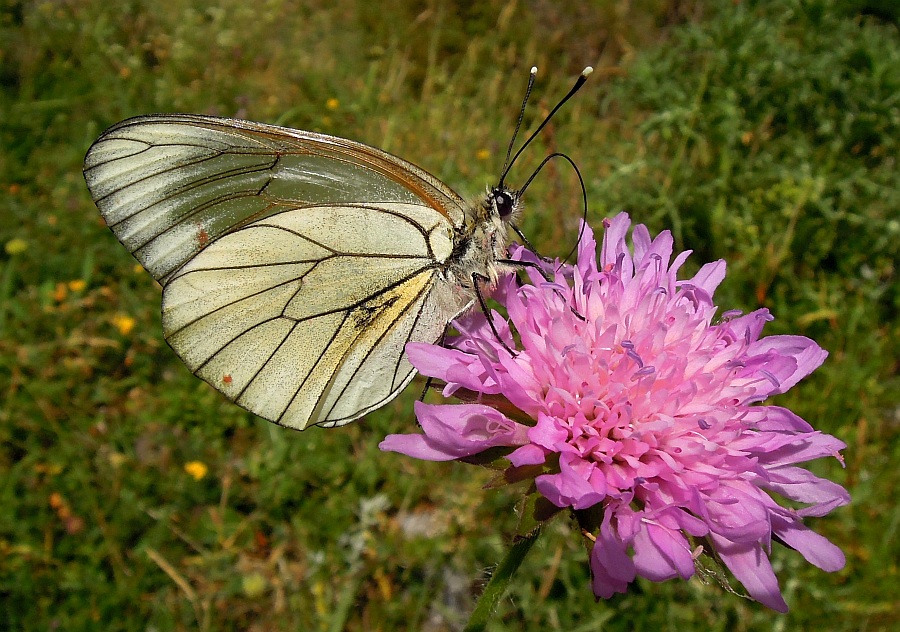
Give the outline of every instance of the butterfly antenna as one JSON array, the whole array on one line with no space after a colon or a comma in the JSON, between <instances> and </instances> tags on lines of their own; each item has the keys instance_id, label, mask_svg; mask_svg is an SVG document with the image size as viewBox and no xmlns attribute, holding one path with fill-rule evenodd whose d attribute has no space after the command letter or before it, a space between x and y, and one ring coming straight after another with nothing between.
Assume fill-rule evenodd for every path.
<instances>
[{"instance_id":1,"label":"butterfly antenna","mask_svg":"<svg viewBox=\"0 0 900 632\"><path fill-rule=\"evenodd\" d=\"M499 181L499 186L502 186L505 178L515 162L524 150L549 122L558 110L583 86L586 81L588 76L593 72L593 68L588 65L582 72L572 88L557 104L533 133L528 138L514 155L511 160L507 159ZM529 85L529 93L537 70L533 67ZM520 114L519 125L524 114L525 102L523 102L522 113ZM518 132L518 124L515 132ZM510 151L512 146L511 142Z\"/></svg>"},{"instance_id":2,"label":"butterfly antenna","mask_svg":"<svg viewBox=\"0 0 900 632\"><path fill-rule=\"evenodd\" d=\"M509 143L504 164L501 172L503 175L500 180L500 184L502 187L503 180L508 170L513 147L523 121L527 103L533 88L538 68L534 65L531 69L527 87L521 106L520 111L513 135Z\"/></svg>"},{"instance_id":3,"label":"butterfly antenna","mask_svg":"<svg viewBox=\"0 0 900 632\"><path fill-rule=\"evenodd\" d=\"M525 191L531 183L549 161L554 158L561 158L568 162L574 170L581 186L583 201L583 219L575 245L562 262L567 262L576 250L581 240L587 220L588 212L588 202L584 180L575 162L567 155L563 153L556 152L547 156L531 175L519 191L519 196L523 195Z\"/></svg>"}]
</instances>

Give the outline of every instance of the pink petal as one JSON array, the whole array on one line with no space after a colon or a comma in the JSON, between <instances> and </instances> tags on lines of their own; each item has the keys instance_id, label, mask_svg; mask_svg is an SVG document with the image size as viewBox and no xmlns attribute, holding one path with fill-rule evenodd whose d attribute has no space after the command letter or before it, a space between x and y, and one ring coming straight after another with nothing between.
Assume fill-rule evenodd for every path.
<instances>
[{"instance_id":1,"label":"pink petal","mask_svg":"<svg viewBox=\"0 0 900 632\"><path fill-rule=\"evenodd\" d=\"M399 452L415 458L438 461L455 459L480 453L491 447L524 445L527 441L527 428L510 420L493 408L475 404L445 405L431 405L415 402L415 412L425 434L400 434L387 436L379 445L381 450Z\"/></svg>"},{"instance_id":2,"label":"pink petal","mask_svg":"<svg viewBox=\"0 0 900 632\"><path fill-rule=\"evenodd\" d=\"M545 463L547 452L538 446L532 444L528 444L518 448L506 457L514 467L520 467L526 465L539 465Z\"/></svg>"},{"instance_id":3,"label":"pink petal","mask_svg":"<svg viewBox=\"0 0 900 632\"><path fill-rule=\"evenodd\" d=\"M690 282L694 285L703 290L711 297L719 285L724 280L726 273L726 263L723 259L703 265Z\"/></svg>"},{"instance_id":4,"label":"pink petal","mask_svg":"<svg viewBox=\"0 0 900 632\"><path fill-rule=\"evenodd\" d=\"M826 572L835 572L844 568L846 561L845 557L841 550L826 538L808 528L797 520L790 520L779 516L773 519L773 531L784 543L801 553L806 560Z\"/></svg>"},{"instance_id":5,"label":"pink petal","mask_svg":"<svg viewBox=\"0 0 900 632\"><path fill-rule=\"evenodd\" d=\"M413 342L406 345L405 350L410 361L422 374L478 392L482 391L482 383L478 376L480 367L478 359L470 354L456 350L430 344Z\"/></svg>"},{"instance_id":6,"label":"pink petal","mask_svg":"<svg viewBox=\"0 0 900 632\"><path fill-rule=\"evenodd\" d=\"M786 465L804 462L818 458L831 456L835 457L839 456L839 451L845 448L846 444L832 436L822 434L818 432L811 432L798 435L773 435L770 441L752 451L759 461L769 467Z\"/></svg>"},{"instance_id":7,"label":"pink petal","mask_svg":"<svg viewBox=\"0 0 900 632\"><path fill-rule=\"evenodd\" d=\"M594 594L602 598L610 598L616 593L626 593L629 584L635 579L636 573L635 565L627 553L627 544L614 531L610 523L612 511L606 510L599 534L590 554L590 562L593 579L592 583Z\"/></svg>"},{"instance_id":8,"label":"pink petal","mask_svg":"<svg viewBox=\"0 0 900 632\"><path fill-rule=\"evenodd\" d=\"M625 254L630 263L631 258L625 240L631 221L627 213L621 212L611 219L604 220L605 229L598 266L602 269L608 266L615 265L619 258L619 256Z\"/></svg>"},{"instance_id":9,"label":"pink petal","mask_svg":"<svg viewBox=\"0 0 900 632\"><path fill-rule=\"evenodd\" d=\"M798 510L798 515L811 516L820 516L828 513L835 508L850 503L849 493L840 485L829 480L817 477L807 470L794 467L781 467L769 471L769 480L766 484L766 488L776 492L785 497L798 502L812 504L814 507Z\"/></svg>"},{"instance_id":10,"label":"pink petal","mask_svg":"<svg viewBox=\"0 0 900 632\"><path fill-rule=\"evenodd\" d=\"M823 363L828 353L808 337L789 335L776 335L763 338L752 344L747 353L748 357L763 355L770 350L785 358L791 358L795 360L792 371L786 375L779 375L780 387L770 394L784 393L802 379L811 373Z\"/></svg>"},{"instance_id":11,"label":"pink petal","mask_svg":"<svg viewBox=\"0 0 900 632\"><path fill-rule=\"evenodd\" d=\"M385 437L379 444L379 450L397 452L416 459L435 461L450 461L458 457L441 446L435 447L424 435L406 434L393 434Z\"/></svg>"},{"instance_id":12,"label":"pink petal","mask_svg":"<svg viewBox=\"0 0 900 632\"><path fill-rule=\"evenodd\" d=\"M813 427L807 422L788 409L777 406L759 406L751 408L751 415L760 419L755 422L755 427L761 431L780 431L813 432ZM747 421L752 422L752 417L748 416Z\"/></svg>"},{"instance_id":13,"label":"pink petal","mask_svg":"<svg viewBox=\"0 0 900 632\"><path fill-rule=\"evenodd\" d=\"M576 509L584 509L592 506L602 501L606 495L605 485L602 478L592 476L594 467L577 456L572 454L562 454L560 458L560 473L541 475L535 479L537 491L552 503L559 507L572 507Z\"/></svg>"},{"instance_id":14,"label":"pink petal","mask_svg":"<svg viewBox=\"0 0 900 632\"><path fill-rule=\"evenodd\" d=\"M766 554L758 543L746 542L736 543L714 533L710 536L717 553L728 568L747 590L751 597L763 604L779 612L787 613L788 607L781 594L777 579Z\"/></svg>"},{"instance_id":15,"label":"pink petal","mask_svg":"<svg viewBox=\"0 0 900 632\"><path fill-rule=\"evenodd\" d=\"M767 506L771 501L765 494L750 484L730 480L727 485L720 486L707 500L705 506L709 516L708 521L711 531L729 539L742 542L756 542L770 533L769 512Z\"/></svg>"},{"instance_id":16,"label":"pink petal","mask_svg":"<svg viewBox=\"0 0 900 632\"><path fill-rule=\"evenodd\" d=\"M680 531L666 528L650 522L644 522L644 527L636 536L633 543L634 549L633 560L638 574L653 581L662 581L679 576L683 579L687 579L694 574L694 564L689 543Z\"/></svg>"},{"instance_id":17,"label":"pink petal","mask_svg":"<svg viewBox=\"0 0 900 632\"><path fill-rule=\"evenodd\" d=\"M758 339L761 334L765 324L773 319L773 318L767 309L762 308L750 313L733 319L721 325L732 331L736 339L740 341L745 340L748 342L752 342Z\"/></svg>"},{"instance_id":18,"label":"pink petal","mask_svg":"<svg viewBox=\"0 0 900 632\"><path fill-rule=\"evenodd\" d=\"M534 444L549 451L559 451L561 447L565 445L569 437L568 431L553 417L542 412L537 414L537 421L536 425L528 430L528 439Z\"/></svg>"}]
</instances>

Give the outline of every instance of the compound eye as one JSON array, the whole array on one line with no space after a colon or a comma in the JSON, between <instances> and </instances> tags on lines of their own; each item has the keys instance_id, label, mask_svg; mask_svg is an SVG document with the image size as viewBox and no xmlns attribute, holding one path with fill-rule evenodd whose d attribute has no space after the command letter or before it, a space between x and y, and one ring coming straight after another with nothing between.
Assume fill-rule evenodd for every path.
<instances>
[{"instance_id":1,"label":"compound eye","mask_svg":"<svg viewBox=\"0 0 900 632\"><path fill-rule=\"evenodd\" d=\"M492 190L492 195L494 199L494 204L501 219L505 220L511 215L515 207L515 199L514 194L510 191L499 189Z\"/></svg>"}]
</instances>

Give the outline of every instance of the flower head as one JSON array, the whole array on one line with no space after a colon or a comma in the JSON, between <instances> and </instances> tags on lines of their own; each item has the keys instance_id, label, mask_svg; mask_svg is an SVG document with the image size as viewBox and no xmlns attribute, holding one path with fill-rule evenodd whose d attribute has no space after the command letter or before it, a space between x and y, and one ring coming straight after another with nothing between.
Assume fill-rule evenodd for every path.
<instances>
[{"instance_id":1,"label":"flower head","mask_svg":"<svg viewBox=\"0 0 900 632\"><path fill-rule=\"evenodd\" d=\"M796 465L822 456L839 456L843 442L819 432L786 408L754 404L787 390L823 363L827 353L805 336L759 336L770 315L764 308L743 316L734 310L715 318L714 291L725 275L724 260L704 265L692 279L679 281L675 276L690 252L673 255L673 239L667 231L652 239L643 224L633 228L631 252L626 242L631 220L623 213L604 223L606 230L598 261L593 233L584 225L576 265L549 266L521 247L511 255L529 263L530 284L521 284L514 275L502 280L493 297L507 309L508 321L494 311L490 316L501 341L482 312L474 310L455 323L460 334L443 347L417 343L407 345L408 356L421 373L445 382L444 396L458 396L469 404L416 404L416 414L425 434L387 436L380 447L422 459L447 460L471 457L491 448L505 448L511 470L529 465L537 492L558 508L601 509L590 559L595 594L605 598L622 591L639 575L655 581L693 576L700 542L713 549L753 598L778 611L787 610L768 557L773 537L800 552L809 562L829 572L844 566L842 551L802 523L806 516L820 516L850 500L841 486L817 477ZM798 510L777 504L773 494L807 506ZM549 281L532 268L542 266Z\"/></svg>"},{"instance_id":2,"label":"flower head","mask_svg":"<svg viewBox=\"0 0 900 632\"><path fill-rule=\"evenodd\" d=\"M208 466L204 463L200 461L190 461L184 465L184 471L196 480L198 481L203 479L208 474Z\"/></svg>"}]
</instances>

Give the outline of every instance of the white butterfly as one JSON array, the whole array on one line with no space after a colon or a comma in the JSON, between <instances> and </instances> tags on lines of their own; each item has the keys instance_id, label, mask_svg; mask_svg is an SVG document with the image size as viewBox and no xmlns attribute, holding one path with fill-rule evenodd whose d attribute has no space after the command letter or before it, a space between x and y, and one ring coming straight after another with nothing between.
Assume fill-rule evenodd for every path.
<instances>
[{"instance_id":1,"label":"white butterfly","mask_svg":"<svg viewBox=\"0 0 900 632\"><path fill-rule=\"evenodd\" d=\"M439 180L411 163L363 144L331 136L232 119L190 115L152 115L125 120L104 132L85 155L84 175L94 201L117 238L163 286L162 321L165 340L192 371L239 405L275 423L302 430L313 424L338 427L388 403L410 382L416 372L403 353L408 341L436 342L450 321L471 306L480 288L488 290L507 269L508 224L518 214L519 194L500 183L481 200L469 204Z\"/></svg>"}]
</instances>

